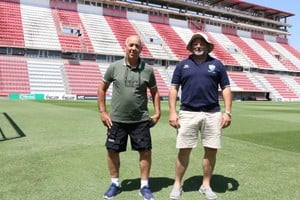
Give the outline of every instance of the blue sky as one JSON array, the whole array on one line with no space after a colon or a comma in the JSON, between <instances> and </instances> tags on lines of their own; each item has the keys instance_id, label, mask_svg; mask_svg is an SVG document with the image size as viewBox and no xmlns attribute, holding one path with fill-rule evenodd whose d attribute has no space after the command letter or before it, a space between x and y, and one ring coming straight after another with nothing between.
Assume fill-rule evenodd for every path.
<instances>
[{"instance_id":1,"label":"blue sky","mask_svg":"<svg viewBox=\"0 0 300 200\"><path fill-rule=\"evenodd\" d=\"M287 30L292 34L288 37L289 43L290 45L294 47L299 51L300 51L300 5L298 0L242 0L245 2L253 3L255 4L264 6L284 11L295 14L295 16L289 17L287 22L293 26Z\"/></svg>"}]
</instances>

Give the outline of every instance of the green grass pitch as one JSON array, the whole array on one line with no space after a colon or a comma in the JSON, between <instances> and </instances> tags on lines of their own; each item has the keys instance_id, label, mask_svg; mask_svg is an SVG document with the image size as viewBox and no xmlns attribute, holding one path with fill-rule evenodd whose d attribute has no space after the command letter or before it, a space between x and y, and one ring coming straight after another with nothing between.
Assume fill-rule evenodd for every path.
<instances>
[{"instance_id":1,"label":"green grass pitch","mask_svg":"<svg viewBox=\"0 0 300 200\"><path fill-rule=\"evenodd\" d=\"M96 101L23 101L0 99L0 127L2 131L0 145L0 200L96 200L101 199L110 182L106 161L106 153L105 146L106 130L100 121ZM223 148L218 152L217 163L212 181L212 186L220 199L233 200L296 200L300 199L300 103L260 102L233 102L233 112L232 125L223 131L222 142ZM175 130L168 125L168 109L167 102L162 102L162 116L158 125L152 129L153 145L153 159L150 182L151 187L157 200L167 200L172 187L177 150L175 148ZM142 198L138 195L139 182L138 153L129 150L121 155L121 171L122 193L115 197L116 200L138 200ZM205 199L197 192L202 179L201 161L203 152L200 142L198 148L194 149L191 155L190 165L184 177L184 189L183 200ZM18 138L15 129L10 126L4 113L8 114L26 136ZM3 141L3 135L8 139Z\"/></svg>"}]
</instances>

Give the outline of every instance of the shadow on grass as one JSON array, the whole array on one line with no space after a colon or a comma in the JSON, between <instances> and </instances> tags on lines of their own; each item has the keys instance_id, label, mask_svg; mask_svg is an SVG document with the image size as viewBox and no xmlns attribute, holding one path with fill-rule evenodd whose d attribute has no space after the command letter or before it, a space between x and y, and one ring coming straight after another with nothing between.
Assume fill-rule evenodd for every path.
<instances>
[{"instance_id":1,"label":"shadow on grass","mask_svg":"<svg viewBox=\"0 0 300 200\"><path fill-rule=\"evenodd\" d=\"M157 192L173 184L174 180L169 178L163 177L150 177L149 180L149 182L151 189L152 192ZM140 178L135 178L137 179L126 179L121 182L122 191L129 191L138 190L140 187Z\"/></svg>"},{"instance_id":2,"label":"shadow on grass","mask_svg":"<svg viewBox=\"0 0 300 200\"><path fill-rule=\"evenodd\" d=\"M234 191L238 190L239 185L238 181L233 178L226 177L222 175L213 175L212 177L211 184L212 190L218 193L224 193L227 191ZM203 178L203 176L194 176L185 180L183 184L183 189L185 192L194 191L198 191L202 182Z\"/></svg>"},{"instance_id":3,"label":"shadow on grass","mask_svg":"<svg viewBox=\"0 0 300 200\"><path fill-rule=\"evenodd\" d=\"M4 141L18 138L23 137L25 137L26 136L24 132L21 129L15 122L8 114L4 112L5 113L0 113L5 117L4 119L1 115L1 120L2 120L6 119L9 123L12 129L15 131L17 135L12 137L10 137L6 136L4 132L1 128L1 125L0 128L0 132L2 139L1 137L0 141Z\"/></svg>"}]
</instances>

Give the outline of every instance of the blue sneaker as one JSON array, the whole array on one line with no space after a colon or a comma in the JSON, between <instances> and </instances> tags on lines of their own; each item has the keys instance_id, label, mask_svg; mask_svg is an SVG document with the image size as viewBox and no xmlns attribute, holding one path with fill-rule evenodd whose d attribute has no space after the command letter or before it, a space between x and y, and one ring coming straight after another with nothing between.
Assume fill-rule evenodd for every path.
<instances>
[{"instance_id":1,"label":"blue sneaker","mask_svg":"<svg viewBox=\"0 0 300 200\"><path fill-rule=\"evenodd\" d=\"M112 183L107 191L104 193L103 198L106 199L111 199L119 193L120 193L120 187L113 183Z\"/></svg>"},{"instance_id":2,"label":"blue sneaker","mask_svg":"<svg viewBox=\"0 0 300 200\"><path fill-rule=\"evenodd\" d=\"M144 199L145 200L154 200L154 197L149 187L145 186L144 187L140 189L140 197L141 195Z\"/></svg>"}]
</instances>

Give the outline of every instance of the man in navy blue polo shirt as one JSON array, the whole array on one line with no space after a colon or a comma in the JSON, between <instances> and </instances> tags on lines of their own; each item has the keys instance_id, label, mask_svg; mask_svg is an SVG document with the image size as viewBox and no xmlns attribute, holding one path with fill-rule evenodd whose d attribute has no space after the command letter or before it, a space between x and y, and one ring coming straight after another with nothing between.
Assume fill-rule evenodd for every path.
<instances>
[{"instance_id":1,"label":"man in navy blue polo shirt","mask_svg":"<svg viewBox=\"0 0 300 200\"><path fill-rule=\"evenodd\" d=\"M179 150L176 162L175 180L172 191L170 195L170 199L176 200L180 199L182 192L182 180L189 163L189 157L193 148L197 147L198 140L200 132L204 154L202 162L203 172L203 181L199 190L207 199L217 199L217 195L211 190L210 183L216 161L217 150L221 148L221 129L230 126L231 120L232 96L229 79L225 68L221 61L210 56L209 53L213 50L214 46L209 40L206 34L198 32L194 34L188 43L187 48L192 54L187 58L178 63L172 77L171 87L169 93L169 122L171 126L177 129L177 137L176 146ZM178 92L181 86L181 103L179 112L177 115L176 106L176 101ZM219 101L219 87L221 90L224 101L224 113L221 112Z\"/></svg>"}]
</instances>

